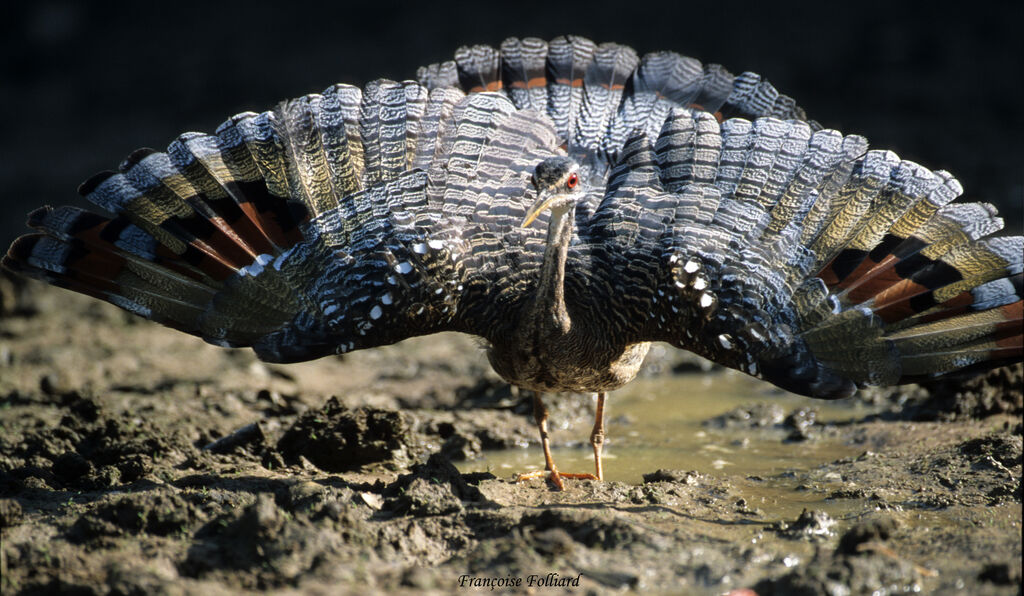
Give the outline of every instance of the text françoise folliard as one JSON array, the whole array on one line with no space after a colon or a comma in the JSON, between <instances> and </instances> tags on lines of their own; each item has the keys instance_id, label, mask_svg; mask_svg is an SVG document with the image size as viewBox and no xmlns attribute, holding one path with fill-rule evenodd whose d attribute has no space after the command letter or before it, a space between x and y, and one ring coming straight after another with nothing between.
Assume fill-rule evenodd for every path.
<instances>
[{"instance_id":1,"label":"text fran\u00e7oise folliard","mask_svg":"<svg viewBox=\"0 0 1024 596\"><path fill-rule=\"evenodd\" d=\"M561 576L554 572L543 575L537 574L531 574L524 577L509 575L502 577L480 577L464 574L459 577L459 587L468 587L496 589L514 587L558 587L579 586L581 573L574 577L570 576Z\"/></svg>"}]
</instances>

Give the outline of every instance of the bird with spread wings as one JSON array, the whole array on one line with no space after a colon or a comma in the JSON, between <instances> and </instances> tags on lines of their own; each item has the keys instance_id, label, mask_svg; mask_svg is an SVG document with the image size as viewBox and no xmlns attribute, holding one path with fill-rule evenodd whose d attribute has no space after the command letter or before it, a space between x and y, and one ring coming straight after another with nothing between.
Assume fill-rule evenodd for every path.
<instances>
[{"instance_id":1,"label":"bird with spread wings","mask_svg":"<svg viewBox=\"0 0 1024 596\"><path fill-rule=\"evenodd\" d=\"M460 49L454 60L420 69L417 81L375 81L362 88L340 84L262 112L237 114L211 134L183 133L164 152L142 149L81 185L80 192L109 216L70 206L38 209L28 217L34 232L16 240L2 262L10 270L105 300L141 316L227 347L252 347L264 361L292 362L368 348L446 330L483 337L494 369L508 382L534 392L534 409L551 481L563 485L550 453L544 392L597 392L597 413L591 441L599 480L605 395L635 377L651 341L665 341L798 393L819 398L849 397L859 386L896 384L999 366L1022 358L1022 237L993 235L1003 224L991 204L953 202L962 190L952 176L868 147L865 138L820 128L789 98L752 72L734 76L722 68L666 51L640 57L627 46L564 36L548 42L531 38Z\"/></svg>"}]
</instances>

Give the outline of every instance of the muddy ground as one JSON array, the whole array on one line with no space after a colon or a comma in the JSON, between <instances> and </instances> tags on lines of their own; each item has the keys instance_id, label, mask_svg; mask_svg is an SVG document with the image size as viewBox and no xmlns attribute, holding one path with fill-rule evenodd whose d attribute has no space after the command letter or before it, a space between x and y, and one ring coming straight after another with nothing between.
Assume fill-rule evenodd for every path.
<instances>
[{"instance_id":1,"label":"muddy ground","mask_svg":"<svg viewBox=\"0 0 1024 596\"><path fill-rule=\"evenodd\" d=\"M471 338L442 336L290 367L262 364L248 351L224 350L126 315L113 307L66 292L0 278L0 568L3 594L211 594L266 590L297 593L441 593L490 591L487 581L531 593L632 591L649 593L822 594L908 593L1021 594L1021 365L968 383L862 394L876 413L828 427L828 435L855 447L857 455L785 472L786 478L763 478L741 470L648 470L642 483L572 481L559 493L539 479L520 483L488 473L460 474L453 464L492 449L518 449L537 442L524 398L498 381ZM768 433L798 450L818 438L814 419L798 411L778 413L761 391L752 391L751 405L706 422L742 440ZM795 488L776 499L842 505L847 514L834 517L818 507L783 518L751 497L757 485L780 480ZM572 424L555 439L578 442L589 434L589 401L568 397L553 407ZM660 351L659 374L710 374L675 352Z\"/></svg>"}]
</instances>

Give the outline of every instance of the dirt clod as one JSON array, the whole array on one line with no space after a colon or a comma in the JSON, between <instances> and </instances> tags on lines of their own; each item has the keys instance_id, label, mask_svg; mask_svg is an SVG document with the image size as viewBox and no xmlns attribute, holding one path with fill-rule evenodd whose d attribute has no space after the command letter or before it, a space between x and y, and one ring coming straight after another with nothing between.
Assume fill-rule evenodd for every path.
<instances>
[{"instance_id":1,"label":"dirt clod","mask_svg":"<svg viewBox=\"0 0 1024 596\"><path fill-rule=\"evenodd\" d=\"M676 482L689 485L693 485L697 484L700 474L693 471L671 470L659 469L652 473L644 474L643 479L645 483L664 482Z\"/></svg>"},{"instance_id":2,"label":"dirt clod","mask_svg":"<svg viewBox=\"0 0 1024 596\"><path fill-rule=\"evenodd\" d=\"M4 498L0 500L0 528L6 528L14 526L20 523L23 517L23 512L21 506L16 500Z\"/></svg>"},{"instance_id":3,"label":"dirt clod","mask_svg":"<svg viewBox=\"0 0 1024 596\"><path fill-rule=\"evenodd\" d=\"M897 527L897 522L891 517L880 517L861 522L849 529L840 539L836 552L848 555L855 555L861 552L860 546L870 541L884 542L889 539Z\"/></svg>"},{"instance_id":4,"label":"dirt clod","mask_svg":"<svg viewBox=\"0 0 1024 596\"><path fill-rule=\"evenodd\" d=\"M417 464L412 467L411 473L400 477L385 489L384 494L387 500L384 508L397 514L406 514L418 517L459 513L463 511L462 501L479 501L483 498L478 489L468 484L456 468L443 455L433 454L425 464Z\"/></svg>"},{"instance_id":5,"label":"dirt clod","mask_svg":"<svg viewBox=\"0 0 1024 596\"><path fill-rule=\"evenodd\" d=\"M793 540L825 541L835 535L835 530L837 523L833 518L823 511L816 511L804 509L800 516L792 523L781 522L772 528L782 537Z\"/></svg>"},{"instance_id":6,"label":"dirt clod","mask_svg":"<svg viewBox=\"0 0 1024 596\"><path fill-rule=\"evenodd\" d=\"M353 470L369 464L382 464L392 469L398 469L407 466L417 449L411 438L406 420L400 412L373 408L352 409L345 407L335 398L331 398L318 410L305 413L283 435L276 445L288 464L297 464L299 456L303 456L319 468L331 472L341 472Z\"/></svg>"}]
</instances>

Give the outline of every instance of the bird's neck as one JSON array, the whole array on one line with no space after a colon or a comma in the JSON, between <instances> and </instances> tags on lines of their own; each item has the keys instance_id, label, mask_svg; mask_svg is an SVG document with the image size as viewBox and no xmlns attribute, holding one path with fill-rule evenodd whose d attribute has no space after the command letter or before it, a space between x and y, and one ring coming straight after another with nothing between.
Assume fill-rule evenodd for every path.
<instances>
[{"instance_id":1,"label":"bird's neck","mask_svg":"<svg viewBox=\"0 0 1024 596\"><path fill-rule=\"evenodd\" d=\"M573 231L574 207L563 210L552 210L548 231L547 243L531 319L540 323L540 329L543 333L557 336L567 334L572 326L566 306L564 292L565 269L568 250Z\"/></svg>"}]
</instances>

